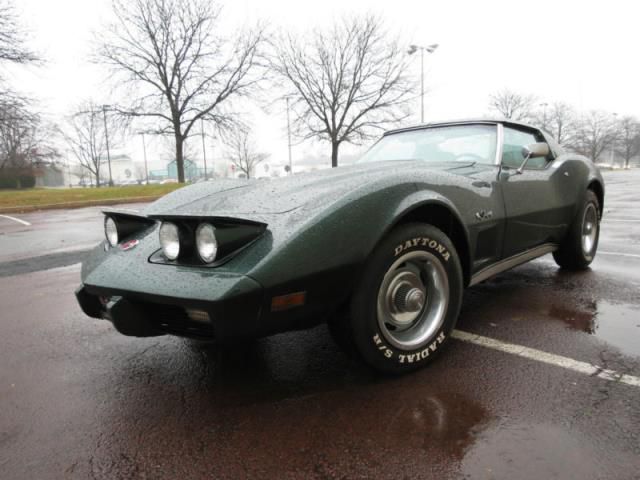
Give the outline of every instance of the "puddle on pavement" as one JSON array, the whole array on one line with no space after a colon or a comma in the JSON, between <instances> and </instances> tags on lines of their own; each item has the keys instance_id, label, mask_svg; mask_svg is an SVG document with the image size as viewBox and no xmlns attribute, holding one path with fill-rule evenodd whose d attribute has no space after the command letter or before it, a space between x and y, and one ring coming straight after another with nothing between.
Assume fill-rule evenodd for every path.
<instances>
[{"instance_id":1,"label":"puddle on pavement","mask_svg":"<svg viewBox=\"0 0 640 480\"><path fill-rule=\"evenodd\" d=\"M467 450L474 444L477 434L485 428L489 421L489 414L485 408L462 395L440 393L426 396L419 396L419 401L397 403L395 413L391 415L384 428L384 434L379 437L385 440L386 448L391 448L409 444L429 451L435 445L451 458L458 460L462 459Z\"/></svg>"},{"instance_id":2,"label":"puddle on pavement","mask_svg":"<svg viewBox=\"0 0 640 480\"><path fill-rule=\"evenodd\" d=\"M624 354L634 356L640 356L640 313L627 304L616 304L604 301L593 301L583 306L579 309L565 304L552 304L549 310L549 316L561 320L571 329L591 334L620 350Z\"/></svg>"},{"instance_id":3,"label":"puddle on pavement","mask_svg":"<svg viewBox=\"0 0 640 480\"><path fill-rule=\"evenodd\" d=\"M465 478L476 479L535 479L568 478L582 479L589 478L601 478L596 451L564 429L553 425L501 425L488 429L480 434L475 444L468 452L461 463L461 472Z\"/></svg>"}]
</instances>

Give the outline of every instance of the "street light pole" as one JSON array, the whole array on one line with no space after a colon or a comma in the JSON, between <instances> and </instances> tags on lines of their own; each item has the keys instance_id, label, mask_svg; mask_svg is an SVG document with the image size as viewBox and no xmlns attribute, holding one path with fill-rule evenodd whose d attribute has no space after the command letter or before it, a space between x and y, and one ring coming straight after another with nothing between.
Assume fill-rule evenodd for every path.
<instances>
[{"instance_id":1,"label":"street light pole","mask_svg":"<svg viewBox=\"0 0 640 480\"><path fill-rule=\"evenodd\" d=\"M417 45L410 45L410 46L407 52L410 56L418 50L420 50L421 54L421 123L424 123L424 52L432 53L438 48L439 44L432 44L426 47Z\"/></svg>"},{"instance_id":2,"label":"street light pole","mask_svg":"<svg viewBox=\"0 0 640 480\"><path fill-rule=\"evenodd\" d=\"M544 102L539 105L543 107L543 127L545 130L549 130L547 128L547 118L546 111L548 104L547 102Z\"/></svg>"},{"instance_id":3,"label":"street light pole","mask_svg":"<svg viewBox=\"0 0 640 480\"><path fill-rule=\"evenodd\" d=\"M108 105L102 105L103 119L104 123L105 135L107 155L108 162L109 176L109 186L113 186L112 172L111 165L109 145L109 141L108 130L107 125L106 112Z\"/></svg>"},{"instance_id":4,"label":"street light pole","mask_svg":"<svg viewBox=\"0 0 640 480\"><path fill-rule=\"evenodd\" d=\"M146 183L148 186L149 182L148 171L147 157L145 139L144 133L141 133L142 138L143 152L144 157L145 171Z\"/></svg>"},{"instance_id":5,"label":"street light pole","mask_svg":"<svg viewBox=\"0 0 640 480\"><path fill-rule=\"evenodd\" d=\"M610 162L612 167L614 166L615 158L615 143L616 139L615 135L613 135L612 140L611 147ZM617 113L613 112L612 115L614 119L614 125L617 117Z\"/></svg>"},{"instance_id":6,"label":"street light pole","mask_svg":"<svg viewBox=\"0 0 640 480\"><path fill-rule=\"evenodd\" d=\"M287 117L287 122L288 144L288 150L289 170L289 174L292 175L292 149L291 138L290 119L289 96L286 97Z\"/></svg>"},{"instance_id":7,"label":"street light pole","mask_svg":"<svg viewBox=\"0 0 640 480\"><path fill-rule=\"evenodd\" d=\"M205 143L205 139L204 126L203 119L202 117L200 118L201 122L201 130L202 148L203 152L204 172L204 177L206 181L207 179L207 173L206 154Z\"/></svg>"}]
</instances>

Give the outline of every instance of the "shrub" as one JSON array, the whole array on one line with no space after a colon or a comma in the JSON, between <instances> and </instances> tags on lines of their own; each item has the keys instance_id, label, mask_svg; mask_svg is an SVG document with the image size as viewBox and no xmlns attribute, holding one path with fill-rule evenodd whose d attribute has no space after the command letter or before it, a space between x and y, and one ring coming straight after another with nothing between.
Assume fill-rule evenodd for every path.
<instances>
[{"instance_id":1,"label":"shrub","mask_svg":"<svg viewBox=\"0 0 640 480\"><path fill-rule=\"evenodd\" d=\"M10 169L0 171L0 188L6 189L29 188L34 188L36 181L35 176L29 173L25 173L24 171L18 171Z\"/></svg>"}]
</instances>

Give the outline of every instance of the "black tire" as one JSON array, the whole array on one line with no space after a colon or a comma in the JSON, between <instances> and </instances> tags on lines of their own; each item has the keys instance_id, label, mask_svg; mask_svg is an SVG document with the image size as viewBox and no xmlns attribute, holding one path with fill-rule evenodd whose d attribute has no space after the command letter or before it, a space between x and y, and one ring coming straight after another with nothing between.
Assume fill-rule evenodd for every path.
<instances>
[{"instance_id":1,"label":"black tire","mask_svg":"<svg viewBox=\"0 0 640 480\"><path fill-rule=\"evenodd\" d=\"M587 190L583 201L573 222L570 227L568 232L559 249L552 254L556 262L561 268L569 270L584 270L589 266L595 257L598 245L600 229L600 208L598 199L593 191ZM587 222L595 217L595 221L591 220L592 228L595 228L595 238L585 245L584 237L587 229Z\"/></svg>"},{"instance_id":2,"label":"black tire","mask_svg":"<svg viewBox=\"0 0 640 480\"><path fill-rule=\"evenodd\" d=\"M340 333L348 332L356 350L368 365L383 373L399 374L415 370L427 364L435 358L447 342L458 318L463 294L463 276L460 261L454 245L444 233L431 225L412 223L400 226L391 232L376 248L368 260L359 284L356 288L351 300L349 326ZM402 317L403 324L399 327L394 321ZM422 294L411 290L420 290L420 280L424 289Z\"/></svg>"},{"instance_id":3,"label":"black tire","mask_svg":"<svg viewBox=\"0 0 640 480\"><path fill-rule=\"evenodd\" d=\"M356 352L350 325L350 320L348 314L342 313L336 313L327 320L327 325L330 336L343 352L350 356L354 356Z\"/></svg>"}]
</instances>

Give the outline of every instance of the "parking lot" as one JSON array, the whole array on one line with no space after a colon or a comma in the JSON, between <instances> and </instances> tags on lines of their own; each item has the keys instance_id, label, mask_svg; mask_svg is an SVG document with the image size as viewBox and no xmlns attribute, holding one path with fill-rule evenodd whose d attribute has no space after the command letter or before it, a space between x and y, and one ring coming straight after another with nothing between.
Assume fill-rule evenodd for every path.
<instances>
[{"instance_id":1,"label":"parking lot","mask_svg":"<svg viewBox=\"0 0 640 480\"><path fill-rule=\"evenodd\" d=\"M467 290L456 335L445 354L425 370L398 378L380 377L336 348L324 326L222 348L198 345L176 337L130 338L119 335L109 323L83 316L72 293L79 283L79 261L90 246L103 238L100 208L0 216L0 479L60 478L504 478L537 479L560 478L640 478L640 170L606 172L605 212L598 255L589 271L577 273L560 272L549 255Z\"/></svg>"}]
</instances>

